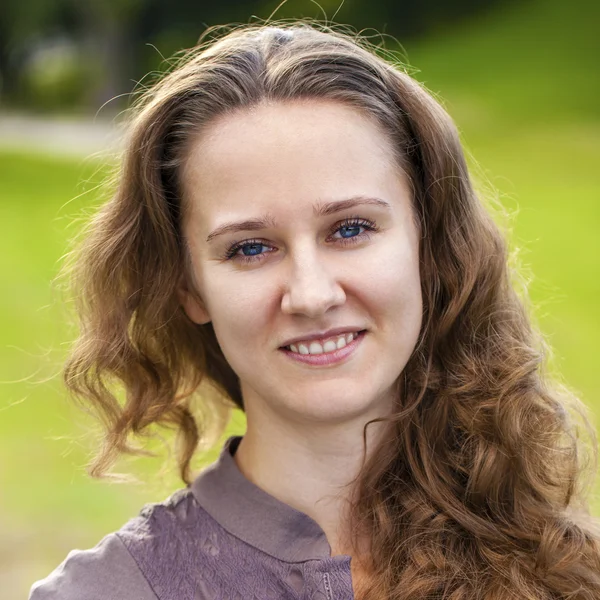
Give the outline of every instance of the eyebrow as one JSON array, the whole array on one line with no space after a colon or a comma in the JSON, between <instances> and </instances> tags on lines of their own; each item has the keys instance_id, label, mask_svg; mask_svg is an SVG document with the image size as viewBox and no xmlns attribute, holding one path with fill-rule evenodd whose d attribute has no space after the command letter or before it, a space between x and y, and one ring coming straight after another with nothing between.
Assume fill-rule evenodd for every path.
<instances>
[{"instance_id":1,"label":"eyebrow","mask_svg":"<svg viewBox=\"0 0 600 600\"><path fill-rule=\"evenodd\" d=\"M207 236L206 241L209 242L218 236L230 233L234 233L240 231L255 231L269 228L274 226L274 219L267 217L227 223L218 227Z\"/></svg>"},{"instance_id":2,"label":"eyebrow","mask_svg":"<svg viewBox=\"0 0 600 600\"><path fill-rule=\"evenodd\" d=\"M320 203L314 206L313 211L316 216L328 216L361 205L372 205L384 208L390 210L392 206L387 202L378 198L363 196L356 196L345 200ZM275 221L272 217L268 216L263 218L257 218L234 222L226 223L216 228L207 236L206 241L209 242L221 235L243 231L256 231L274 227Z\"/></svg>"},{"instance_id":3,"label":"eyebrow","mask_svg":"<svg viewBox=\"0 0 600 600\"><path fill-rule=\"evenodd\" d=\"M378 198L363 196L356 196L354 197L340 201L334 201L323 204L316 204L314 212L316 216L327 216L357 206L367 204L382 207L387 209L391 209L391 205L387 202Z\"/></svg>"}]
</instances>

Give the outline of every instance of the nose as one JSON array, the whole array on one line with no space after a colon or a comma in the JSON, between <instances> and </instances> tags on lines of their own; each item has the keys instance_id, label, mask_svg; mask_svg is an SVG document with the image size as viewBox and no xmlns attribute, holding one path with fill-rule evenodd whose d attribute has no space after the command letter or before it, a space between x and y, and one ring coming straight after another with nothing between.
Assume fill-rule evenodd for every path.
<instances>
[{"instance_id":1,"label":"nose","mask_svg":"<svg viewBox=\"0 0 600 600\"><path fill-rule=\"evenodd\" d=\"M346 298L345 292L337 280L331 268L317 255L309 256L305 252L300 260L293 262L282 299L281 307L284 314L299 314L314 318L326 313L330 308L341 305L345 302Z\"/></svg>"}]
</instances>

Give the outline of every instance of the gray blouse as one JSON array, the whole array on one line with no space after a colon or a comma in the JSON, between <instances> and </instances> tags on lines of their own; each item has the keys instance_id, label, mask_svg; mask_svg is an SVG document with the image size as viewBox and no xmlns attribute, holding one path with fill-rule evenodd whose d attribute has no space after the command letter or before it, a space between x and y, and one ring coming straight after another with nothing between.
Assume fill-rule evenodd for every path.
<instances>
[{"instance_id":1,"label":"gray blouse","mask_svg":"<svg viewBox=\"0 0 600 600\"><path fill-rule=\"evenodd\" d=\"M86 551L73 550L49 576L33 585L28 600L354 600L350 567L351 557L345 555L331 556L331 548L321 527L310 517L273 497L252 483L242 474L233 458L242 436L232 436L225 443L217 461L202 471L191 485L178 491L163 502L146 505L138 515L118 531L108 535L95 547Z\"/></svg>"}]
</instances>

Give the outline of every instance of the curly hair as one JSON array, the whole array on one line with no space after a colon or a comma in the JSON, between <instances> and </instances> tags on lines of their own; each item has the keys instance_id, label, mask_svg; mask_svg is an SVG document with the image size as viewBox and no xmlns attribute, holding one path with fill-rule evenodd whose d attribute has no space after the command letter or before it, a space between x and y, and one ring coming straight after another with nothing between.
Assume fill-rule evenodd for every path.
<instances>
[{"instance_id":1,"label":"curly hair","mask_svg":"<svg viewBox=\"0 0 600 600\"><path fill-rule=\"evenodd\" d=\"M399 66L383 58L359 37L306 22L243 26L203 41L141 95L132 111L130 132L115 192L90 223L74 265L73 280L80 320L80 336L65 367L65 383L74 395L96 410L106 429L105 443L89 470L93 476L103 476L121 452L135 452L130 437L147 433L153 425L174 427L178 433L178 459L182 480L191 482L190 462L203 436L212 430L191 404L196 398L209 416L223 406L244 408L239 381L222 353L211 324L195 325L184 313L175 290L189 277L189 259L182 234L181 169L192 138L217 116L267 101L285 102L297 99L325 99L346 104L377 120L392 141L398 161L410 181L415 214L421 227L420 264L424 316L418 344L398 380L394 411L387 432L352 484L356 493L350 516L352 533L366 532L371 543L367 569L370 575L358 597L367 600L383 599L590 600L600 598L600 535L597 523L589 514L580 489L584 453L577 416L590 435L593 459L596 452L596 436L580 402L551 387L544 372L544 348L514 287L504 237L474 192L455 125L440 104ZM115 381L126 391L122 399L115 390ZM218 395L200 393L212 387Z\"/></svg>"}]
</instances>

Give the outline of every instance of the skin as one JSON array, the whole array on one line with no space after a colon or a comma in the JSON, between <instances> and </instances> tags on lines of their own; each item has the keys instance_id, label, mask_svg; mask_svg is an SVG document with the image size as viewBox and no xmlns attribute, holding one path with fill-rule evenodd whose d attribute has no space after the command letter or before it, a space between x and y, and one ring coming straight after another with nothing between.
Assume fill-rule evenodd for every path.
<instances>
[{"instance_id":1,"label":"skin","mask_svg":"<svg viewBox=\"0 0 600 600\"><path fill-rule=\"evenodd\" d=\"M243 474L266 492L312 517L324 529L334 554L359 554L348 545L343 518L350 498L347 484L358 474L363 458L362 430L368 420L390 414L394 405L394 385L417 344L422 317L422 303L419 270L419 232L414 219L409 182L394 160L390 142L376 123L356 109L336 102L310 100L281 103L266 103L223 116L208 124L191 144L182 174L185 207L184 232L190 251L193 285L180 290L181 301L189 317L198 324L211 321L224 354L241 381L248 428L234 458ZM340 327L367 330L350 356L340 363L326 366L307 365L291 358L280 348L288 339ZM386 206L365 203L317 217L315 208L357 197L381 199ZM223 224L262 218L269 222L259 230L230 232L207 239ZM383 433L381 423L368 427L368 453ZM356 219L374 222L378 231L371 231L347 219ZM225 258L231 246L246 241L232 258ZM243 252L259 254L244 262Z\"/></svg>"}]
</instances>

